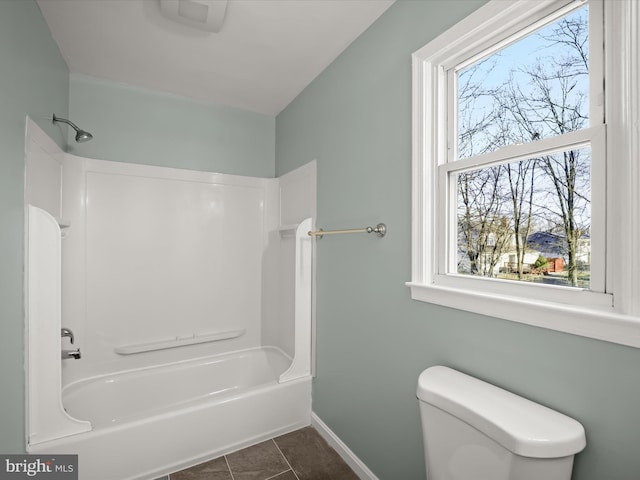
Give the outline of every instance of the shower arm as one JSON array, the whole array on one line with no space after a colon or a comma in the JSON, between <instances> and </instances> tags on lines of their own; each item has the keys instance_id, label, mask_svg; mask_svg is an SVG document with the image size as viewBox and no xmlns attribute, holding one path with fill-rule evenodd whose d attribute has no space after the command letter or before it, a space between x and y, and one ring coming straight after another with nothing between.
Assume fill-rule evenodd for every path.
<instances>
[{"instance_id":1,"label":"shower arm","mask_svg":"<svg viewBox=\"0 0 640 480\"><path fill-rule=\"evenodd\" d=\"M77 132L82 130L74 124L74 123L67 119L58 117L54 114L53 115L53 122L60 122L65 123L69 125Z\"/></svg>"}]
</instances>

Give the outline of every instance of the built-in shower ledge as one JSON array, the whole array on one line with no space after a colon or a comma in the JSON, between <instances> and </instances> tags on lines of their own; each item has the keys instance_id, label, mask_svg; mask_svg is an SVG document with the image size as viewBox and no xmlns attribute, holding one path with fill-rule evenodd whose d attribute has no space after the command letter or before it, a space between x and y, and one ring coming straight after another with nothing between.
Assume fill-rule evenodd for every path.
<instances>
[{"instance_id":1,"label":"built-in shower ledge","mask_svg":"<svg viewBox=\"0 0 640 480\"><path fill-rule=\"evenodd\" d=\"M236 338L245 334L246 329L200 334L195 333L190 336L179 336L169 339L158 340L151 342L127 345L116 346L114 349L115 353L122 355L129 355L157 350L173 348L203 343L214 342Z\"/></svg>"}]
</instances>

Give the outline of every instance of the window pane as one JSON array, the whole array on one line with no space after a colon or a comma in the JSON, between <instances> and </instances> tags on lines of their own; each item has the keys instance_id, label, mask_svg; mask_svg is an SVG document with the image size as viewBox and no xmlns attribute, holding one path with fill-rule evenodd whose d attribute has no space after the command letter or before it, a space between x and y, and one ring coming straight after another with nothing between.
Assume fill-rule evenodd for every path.
<instances>
[{"instance_id":1,"label":"window pane","mask_svg":"<svg viewBox=\"0 0 640 480\"><path fill-rule=\"evenodd\" d=\"M591 173L591 149L587 147L511 163L491 166L457 174L457 273L510 280L589 288L590 275Z\"/></svg>"},{"instance_id":2,"label":"window pane","mask_svg":"<svg viewBox=\"0 0 640 480\"><path fill-rule=\"evenodd\" d=\"M505 146L554 136L588 127L589 104L588 100L589 84L588 47L588 14L585 6L479 61L457 72L457 158L464 158L490 152Z\"/></svg>"}]
</instances>

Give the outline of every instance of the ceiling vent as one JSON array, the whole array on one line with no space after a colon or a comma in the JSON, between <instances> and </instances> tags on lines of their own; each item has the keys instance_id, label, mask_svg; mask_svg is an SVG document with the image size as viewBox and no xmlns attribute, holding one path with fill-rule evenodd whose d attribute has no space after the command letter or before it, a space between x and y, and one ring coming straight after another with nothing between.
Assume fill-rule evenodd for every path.
<instances>
[{"instance_id":1,"label":"ceiling vent","mask_svg":"<svg viewBox=\"0 0 640 480\"><path fill-rule=\"evenodd\" d=\"M159 0L161 13L166 17L170 19L190 26L196 28L212 32L218 32L221 28L223 24L227 6L228 0Z\"/></svg>"}]
</instances>

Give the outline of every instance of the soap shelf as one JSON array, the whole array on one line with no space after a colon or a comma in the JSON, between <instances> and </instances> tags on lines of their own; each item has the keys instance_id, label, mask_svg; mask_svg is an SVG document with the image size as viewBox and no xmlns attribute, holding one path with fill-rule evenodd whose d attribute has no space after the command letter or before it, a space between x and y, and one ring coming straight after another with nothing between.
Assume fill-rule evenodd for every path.
<instances>
[{"instance_id":1,"label":"soap shelf","mask_svg":"<svg viewBox=\"0 0 640 480\"><path fill-rule=\"evenodd\" d=\"M239 337L245 334L245 329L220 332L200 334L194 334L190 336L177 336L173 338L151 342L136 344L116 346L113 351L120 355L127 355L172 348L197 344L213 342L231 339Z\"/></svg>"}]
</instances>

